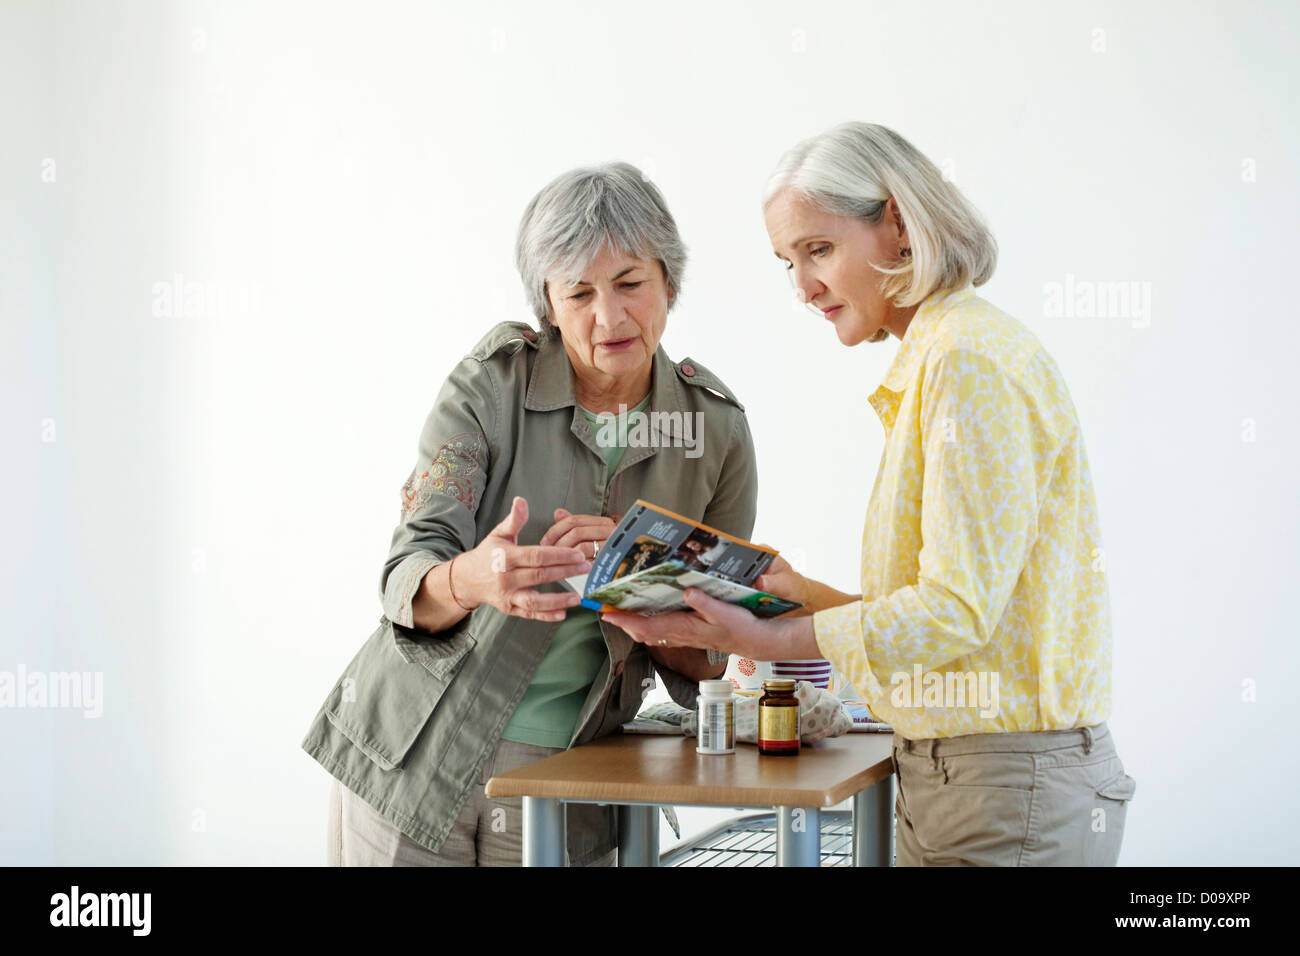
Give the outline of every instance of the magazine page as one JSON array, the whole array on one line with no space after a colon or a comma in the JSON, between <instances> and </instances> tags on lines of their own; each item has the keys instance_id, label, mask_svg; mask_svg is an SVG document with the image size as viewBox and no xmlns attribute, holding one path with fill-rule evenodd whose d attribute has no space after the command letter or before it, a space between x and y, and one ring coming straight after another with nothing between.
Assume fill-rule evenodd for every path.
<instances>
[{"instance_id":1,"label":"magazine page","mask_svg":"<svg viewBox=\"0 0 1300 956\"><path fill-rule=\"evenodd\" d=\"M603 611L615 610L647 616L690 609L684 599L684 590L689 587L697 588L720 600L743 607L760 617L773 617L795 609L801 605L752 588L690 569L679 559L673 558L641 571L614 580L602 587L589 591L582 602L584 606Z\"/></svg>"},{"instance_id":2,"label":"magazine page","mask_svg":"<svg viewBox=\"0 0 1300 956\"><path fill-rule=\"evenodd\" d=\"M766 570L776 556L776 551L758 546L639 499L629 510L599 552L587 577L587 595L617 579L640 573L670 560L686 570L700 572L709 576L747 586Z\"/></svg>"}]
</instances>

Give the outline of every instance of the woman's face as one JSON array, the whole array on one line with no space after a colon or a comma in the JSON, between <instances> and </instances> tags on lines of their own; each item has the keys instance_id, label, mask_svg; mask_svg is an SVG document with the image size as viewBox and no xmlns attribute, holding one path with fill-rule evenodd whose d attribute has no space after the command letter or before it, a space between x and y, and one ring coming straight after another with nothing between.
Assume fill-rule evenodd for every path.
<instances>
[{"instance_id":1,"label":"woman's face","mask_svg":"<svg viewBox=\"0 0 1300 956\"><path fill-rule=\"evenodd\" d=\"M610 389L615 381L648 372L666 324L669 297L662 267L657 260L640 259L612 249L608 244L590 265L578 284L570 287L568 279L554 274L548 277L547 290L553 317L575 372L593 388Z\"/></svg>"},{"instance_id":2,"label":"woman's face","mask_svg":"<svg viewBox=\"0 0 1300 956\"><path fill-rule=\"evenodd\" d=\"M797 294L824 314L842 343L851 347L869 339L884 327L901 339L914 308L900 312L878 291L882 275L872 264L894 267L909 242L895 200L891 198L880 223L873 225L859 218L838 216L821 210L788 190L778 194L765 210L765 221L774 252L791 270Z\"/></svg>"}]
</instances>

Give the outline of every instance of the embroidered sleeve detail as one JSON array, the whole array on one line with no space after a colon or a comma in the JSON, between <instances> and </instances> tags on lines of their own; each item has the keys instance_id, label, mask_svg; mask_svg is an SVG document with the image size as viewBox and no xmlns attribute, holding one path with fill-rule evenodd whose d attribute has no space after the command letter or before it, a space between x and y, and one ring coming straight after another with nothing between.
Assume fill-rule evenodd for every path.
<instances>
[{"instance_id":1,"label":"embroidered sleeve detail","mask_svg":"<svg viewBox=\"0 0 1300 956\"><path fill-rule=\"evenodd\" d=\"M455 498L471 512L475 512L482 468L483 447L481 437L470 434L455 435L440 446L427 468L415 468L401 489L403 516L408 517L423 508L434 494L442 494Z\"/></svg>"}]
</instances>

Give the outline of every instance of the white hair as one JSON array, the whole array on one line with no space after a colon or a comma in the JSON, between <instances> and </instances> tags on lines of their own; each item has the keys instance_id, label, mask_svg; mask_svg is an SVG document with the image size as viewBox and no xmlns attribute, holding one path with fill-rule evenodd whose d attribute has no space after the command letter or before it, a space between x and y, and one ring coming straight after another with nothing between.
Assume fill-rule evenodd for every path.
<instances>
[{"instance_id":1,"label":"white hair","mask_svg":"<svg viewBox=\"0 0 1300 956\"><path fill-rule=\"evenodd\" d=\"M797 144L783 156L765 186L762 199L764 211L781 192L789 190L819 208L834 215L858 217L874 225L881 221L889 198L895 198L910 242L910 253L895 265L873 264L883 275L879 290L900 308L918 304L934 293L954 291L971 284L978 286L990 279L997 262L997 243L979 212L925 155L899 134L884 126L850 121ZM881 341L889 336L884 328L870 341Z\"/></svg>"},{"instance_id":2,"label":"white hair","mask_svg":"<svg viewBox=\"0 0 1300 956\"><path fill-rule=\"evenodd\" d=\"M679 298L687 251L661 193L637 168L628 163L616 162L593 167L571 170L554 179L531 200L522 217L516 243L516 261L532 311L543 327L555 332L547 290L547 276L556 273L569 277L570 284L575 284L606 245L633 257L658 260L663 270L671 310Z\"/></svg>"}]
</instances>

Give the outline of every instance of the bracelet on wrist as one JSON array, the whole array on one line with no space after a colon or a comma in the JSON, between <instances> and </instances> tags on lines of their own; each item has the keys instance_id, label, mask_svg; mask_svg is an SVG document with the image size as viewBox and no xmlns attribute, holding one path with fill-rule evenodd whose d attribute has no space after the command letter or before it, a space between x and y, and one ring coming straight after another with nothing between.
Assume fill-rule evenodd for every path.
<instances>
[{"instance_id":1,"label":"bracelet on wrist","mask_svg":"<svg viewBox=\"0 0 1300 956\"><path fill-rule=\"evenodd\" d=\"M460 555L458 554L448 562L448 586L449 592L454 602L460 608L468 612L472 612L472 608L466 606L460 602L455 592L452 582L452 574L455 561Z\"/></svg>"}]
</instances>

